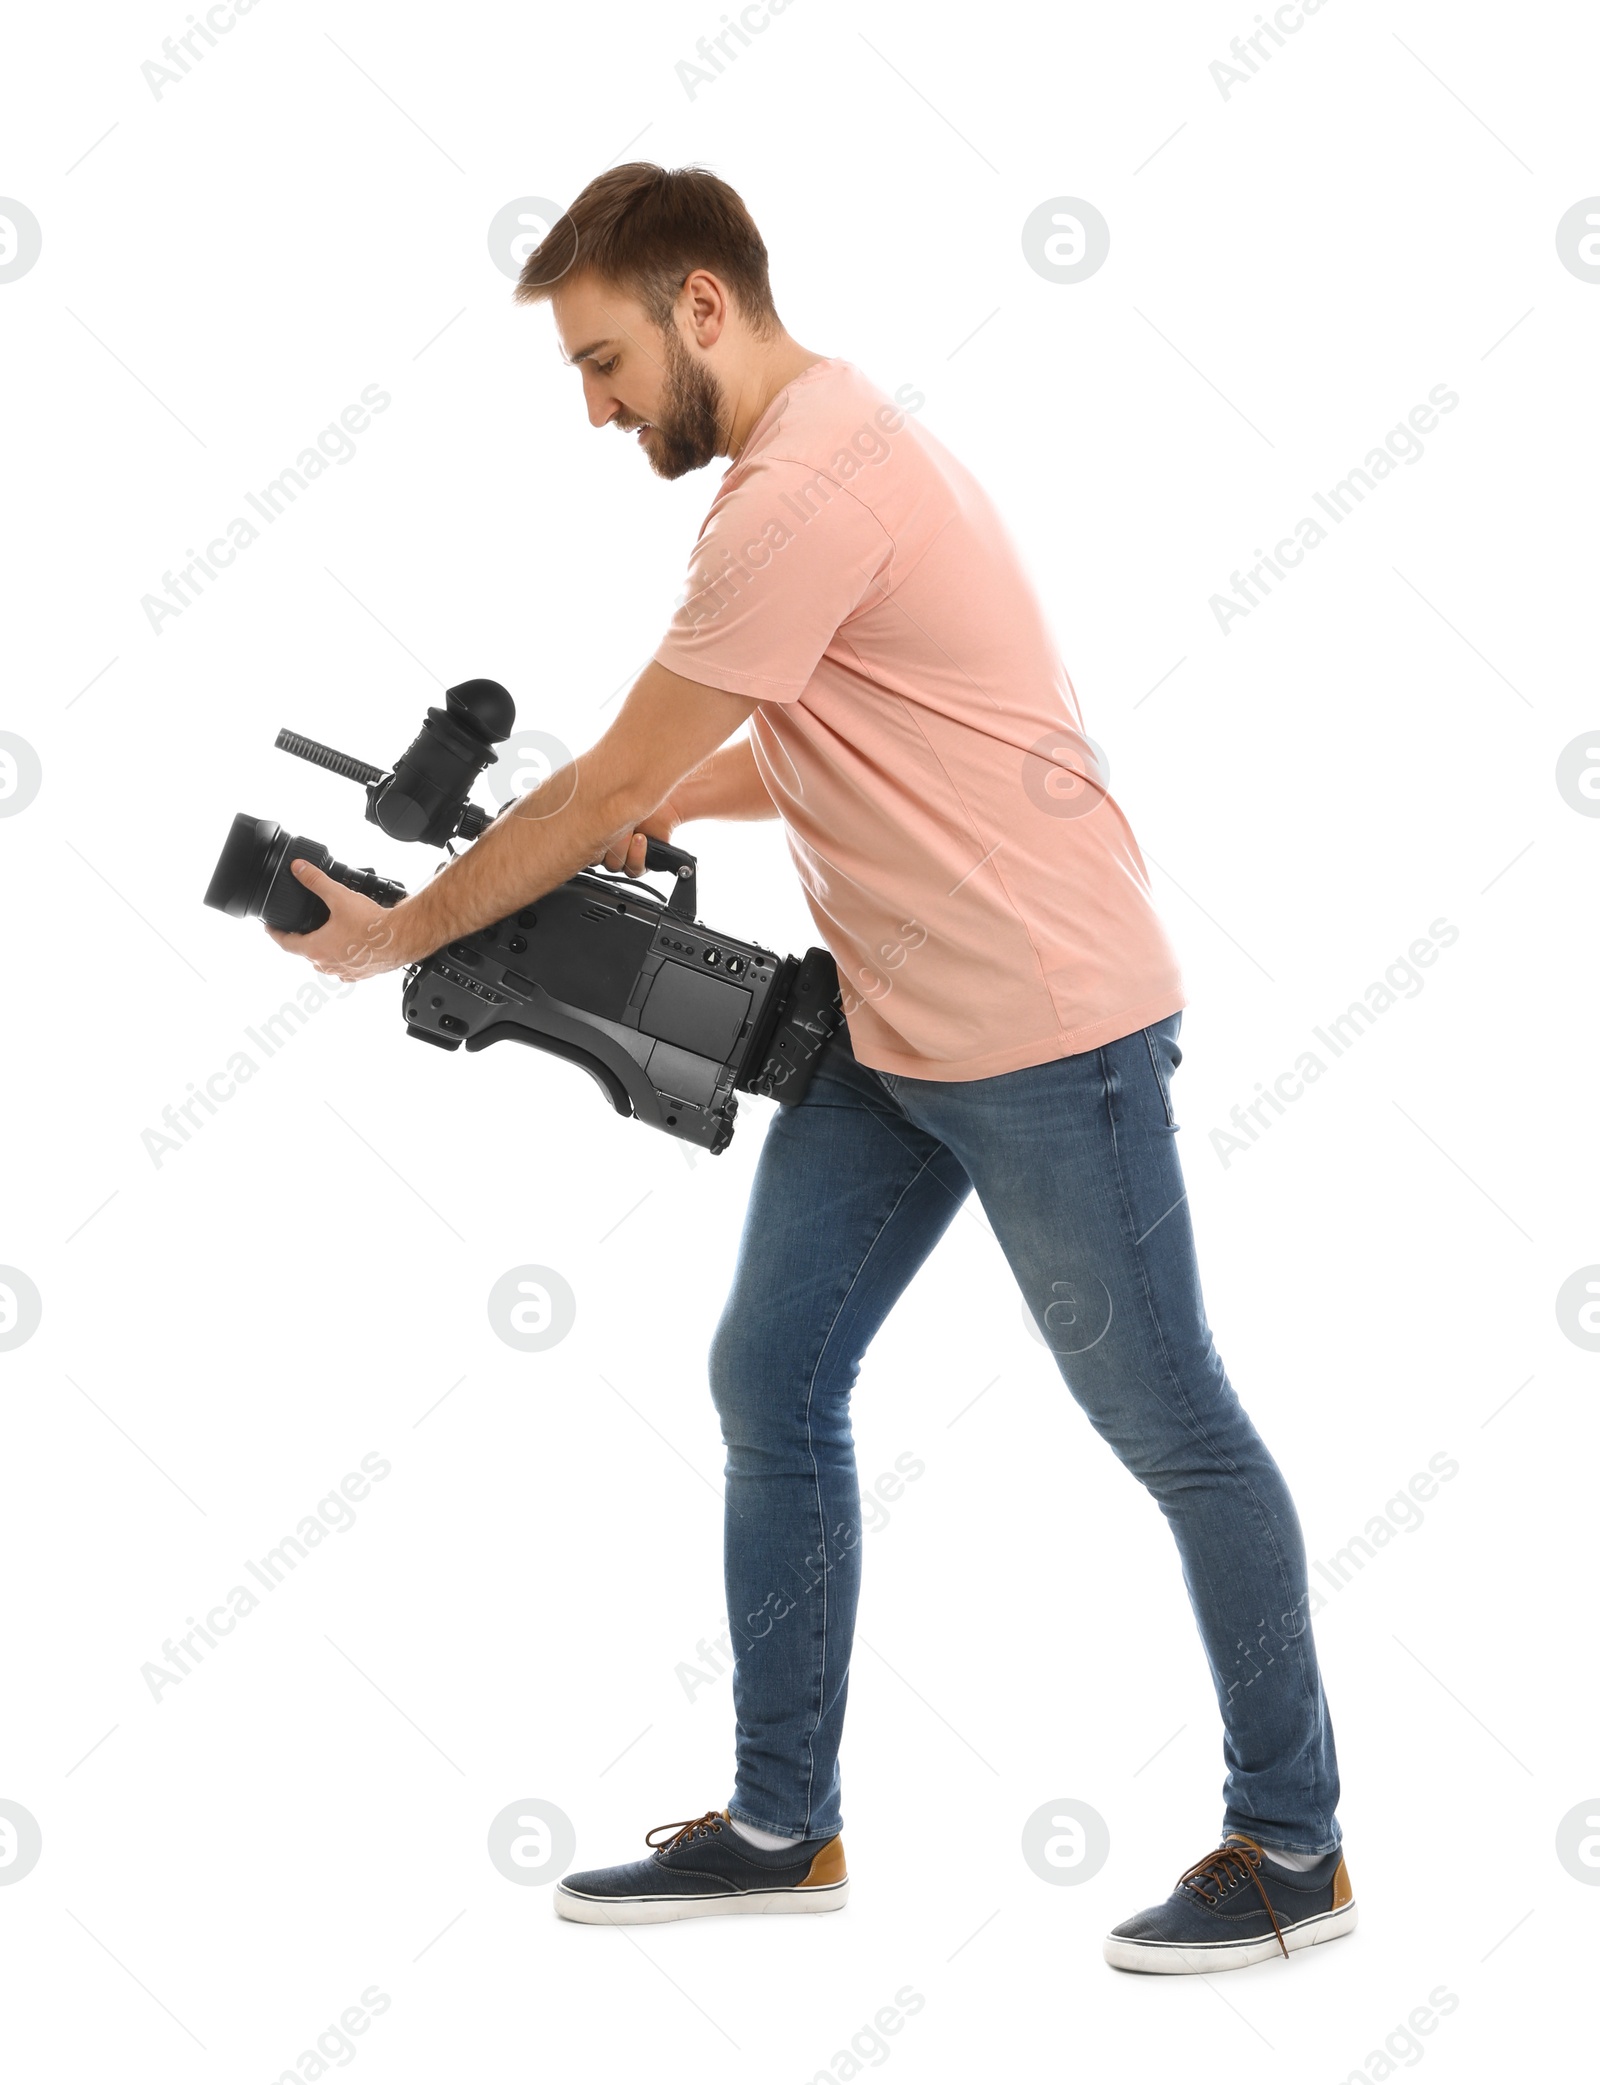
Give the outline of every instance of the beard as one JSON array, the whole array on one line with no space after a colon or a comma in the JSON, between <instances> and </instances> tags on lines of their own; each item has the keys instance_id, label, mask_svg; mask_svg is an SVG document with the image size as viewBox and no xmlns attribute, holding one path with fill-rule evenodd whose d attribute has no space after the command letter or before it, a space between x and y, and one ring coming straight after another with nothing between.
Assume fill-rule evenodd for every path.
<instances>
[{"instance_id":1,"label":"beard","mask_svg":"<svg viewBox=\"0 0 1600 2085\"><path fill-rule=\"evenodd\" d=\"M662 333L665 347L665 386L657 417L642 445L654 472L670 481L708 464L718 452L724 417L724 400L720 385L708 370L687 353L675 328L669 324Z\"/></svg>"}]
</instances>

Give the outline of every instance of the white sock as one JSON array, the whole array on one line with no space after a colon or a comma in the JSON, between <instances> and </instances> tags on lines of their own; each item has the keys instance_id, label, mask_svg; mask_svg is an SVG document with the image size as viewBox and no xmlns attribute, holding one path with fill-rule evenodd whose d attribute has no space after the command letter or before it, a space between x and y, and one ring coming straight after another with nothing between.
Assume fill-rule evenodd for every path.
<instances>
[{"instance_id":1,"label":"white sock","mask_svg":"<svg viewBox=\"0 0 1600 2085\"><path fill-rule=\"evenodd\" d=\"M729 1821L739 1835L762 1850L777 1850L799 1843L788 1835L776 1834L748 1825L739 1818L730 1816Z\"/></svg>"},{"instance_id":2,"label":"white sock","mask_svg":"<svg viewBox=\"0 0 1600 2085\"><path fill-rule=\"evenodd\" d=\"M1315 1867L1327 1856L1323 1855L1314 1856L1283 1851L1270 1848L1262 1848L1267 1857L1276 1864L1295 1872L1303 1872Z\"/></svg>"}]
</instances>

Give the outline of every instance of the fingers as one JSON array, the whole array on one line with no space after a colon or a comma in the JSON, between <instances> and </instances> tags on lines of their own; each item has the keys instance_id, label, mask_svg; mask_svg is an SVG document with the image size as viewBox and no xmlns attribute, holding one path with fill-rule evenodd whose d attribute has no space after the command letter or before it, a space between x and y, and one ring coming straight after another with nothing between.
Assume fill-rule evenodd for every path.
<instances>
[{"instance_id":1,"label":"fingers","mask_svg":"<svg viewBox=\"0 0 1600 2085\"><path fill-rule=\"evenodd\" d=\"M338 885L321 870L304 858L296 857L291 864L292 871L301 881L314 889L343 889Z\"/></svg>"},{"instance_id":2,"label":"fingers","mask_svg":"<svg viewBox=\"0 0 1600 2085\"><path fill-rule=\"evenodd\" d=\"M626 828L612 836L600 858L607 869L637 875L643 872L648 837L643 829Z\"/></svg>"}]
</instances>

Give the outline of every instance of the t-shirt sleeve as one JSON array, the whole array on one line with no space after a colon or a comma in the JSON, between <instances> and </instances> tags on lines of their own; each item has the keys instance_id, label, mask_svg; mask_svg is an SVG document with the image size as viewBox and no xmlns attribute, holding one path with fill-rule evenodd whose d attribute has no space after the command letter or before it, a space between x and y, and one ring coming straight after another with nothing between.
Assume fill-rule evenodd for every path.
<instances>
[{"instance_id":1,"label":"t-shirt sleeve","mask_svg":"<svg viewBox=\"0 0 1600 2085\"><path fill-rule=\"evenodd\" d=\"M791 702L801 695L837 631L855 611L878 600L893 550L893 541L869 508L824 471L793 461L761 459L713 502L691 558L684 598L653 658L669 670L722 691L772 702Z\"/></svg>"}]
</instances>

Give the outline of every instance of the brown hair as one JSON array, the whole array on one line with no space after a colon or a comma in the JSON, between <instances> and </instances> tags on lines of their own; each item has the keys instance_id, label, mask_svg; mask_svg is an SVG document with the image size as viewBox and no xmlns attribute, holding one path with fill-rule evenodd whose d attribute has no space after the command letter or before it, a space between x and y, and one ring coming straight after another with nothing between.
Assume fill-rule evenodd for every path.
<instances>
[{"instance_id":1,"label":"brown hair","mask_svg":"<svg viewBox=\"0 0 1600 2085\"><path fill-rule=\"evenodd\" d=\"M703 167L668 170L648 162L631 162L608 170L590 181L524 262L514 295L519 304L545 301L569 273L591 274L636 296L657 325L666 328L683 282L695 268L706 268L727 285L747 322L764 337L780 325L770 289L767 249L739 194Z\"/></svg>"}]
</instances>

